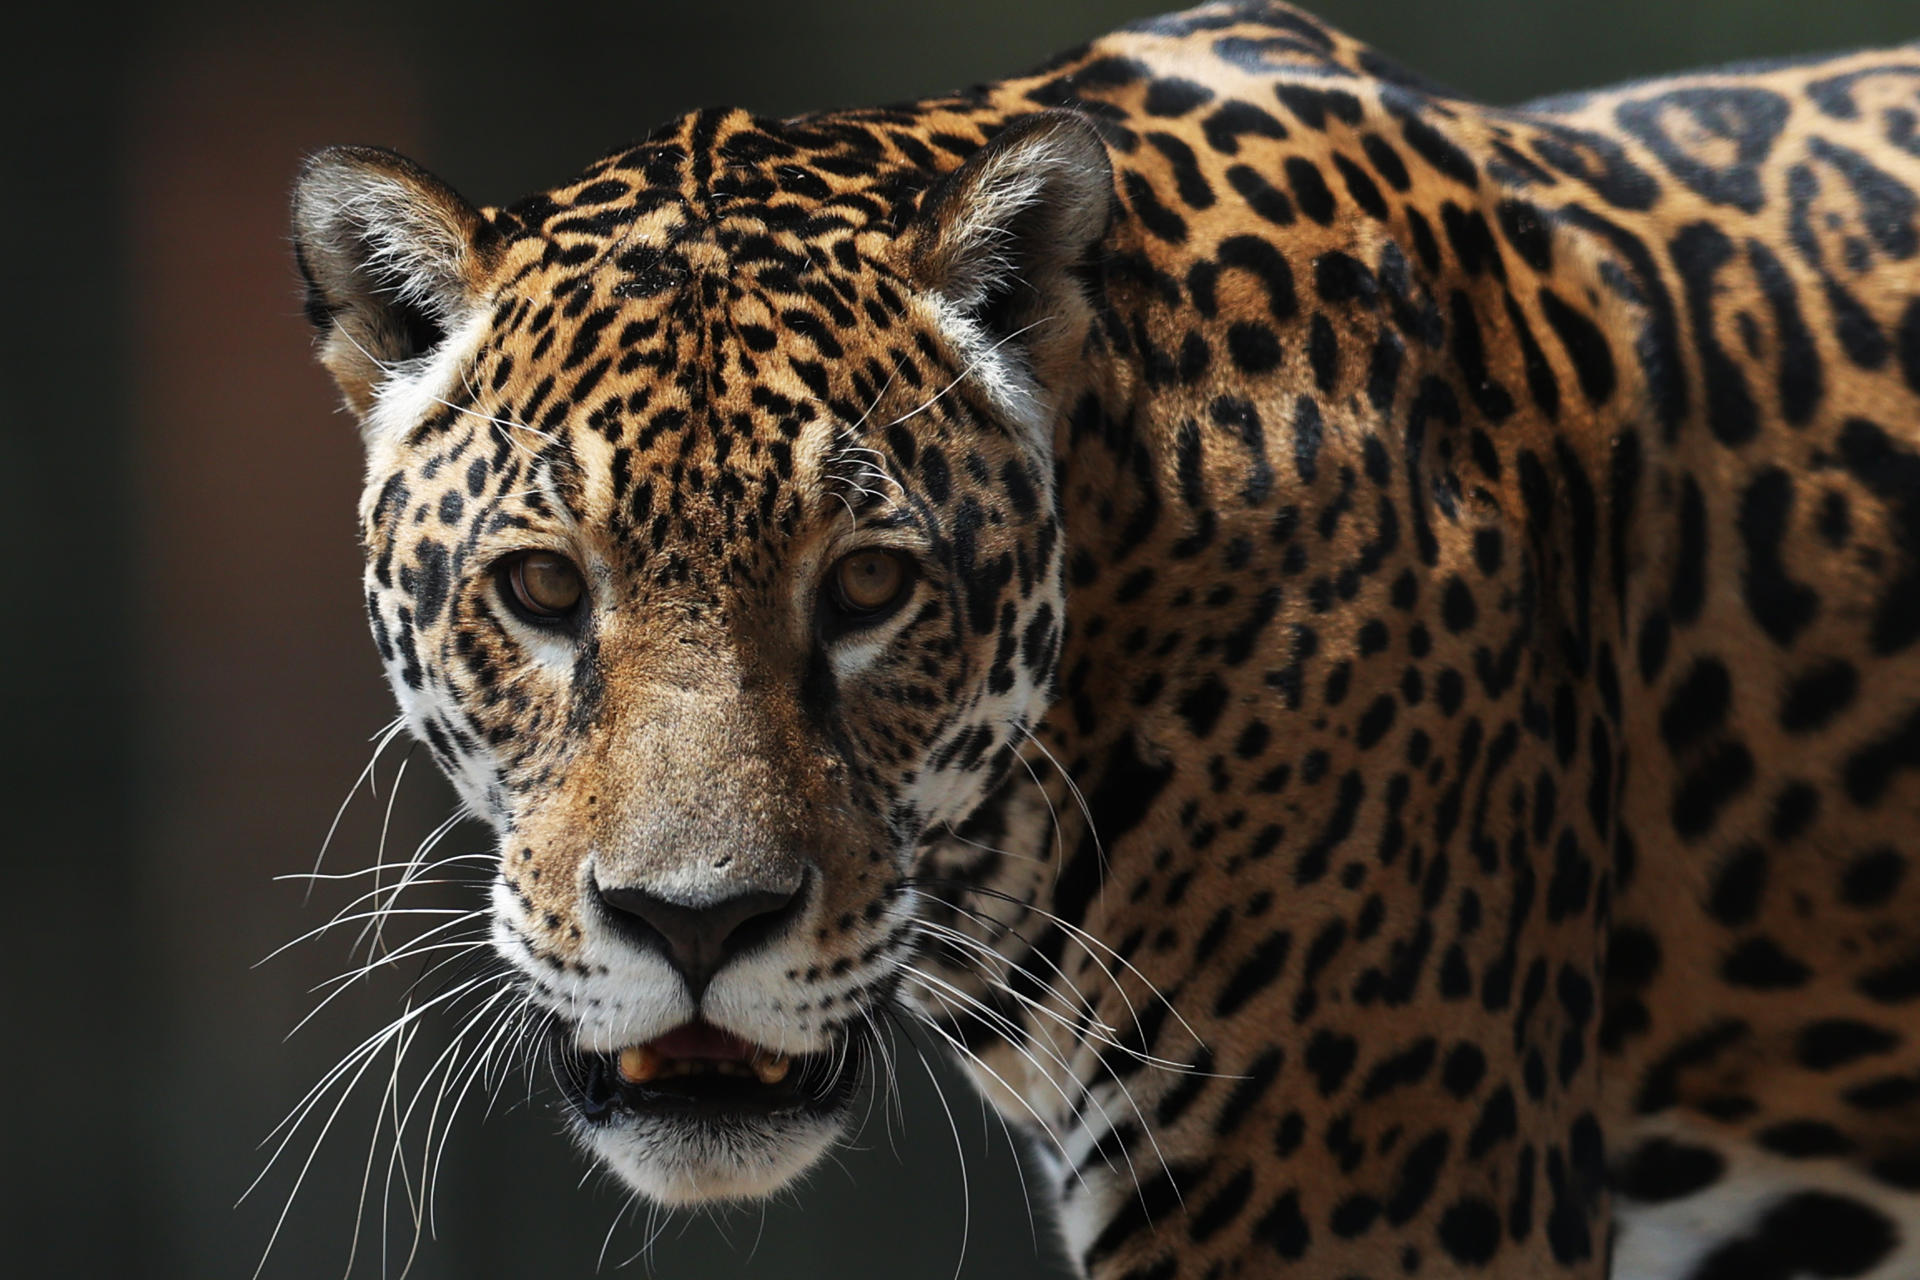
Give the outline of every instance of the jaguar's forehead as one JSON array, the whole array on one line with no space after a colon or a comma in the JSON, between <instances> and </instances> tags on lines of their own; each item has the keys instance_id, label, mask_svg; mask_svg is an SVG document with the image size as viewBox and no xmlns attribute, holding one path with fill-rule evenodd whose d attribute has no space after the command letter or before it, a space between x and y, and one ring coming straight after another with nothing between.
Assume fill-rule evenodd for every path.
<instances>
[{"instance_id":1,"label":"jaguar's forehead","mask_svg":"<svg viewBox=\"0 0 1920 1280\"><path fill-rule=\"evenodd\" d=\"M648 506L669 501L651 477L670 483L675 525L691 519L759 532L802 517L805 503L838 503L836 470L861 470L857 438L891 385L916 386L946 357L910 317L910 287L885 252L925 179L875 125L793 126L731 110L687 114L631 149L604 158L569 183L484 214L500 244L486 315L468 338L457 375L414 427L403 464L457 477L475 496L520 484L520 502L559 508L577 524L648 526ZM470 432L494 438L483 448L462 444Z\"/></svg>"},{"instance_id":2,"label":"jaguar's forehead","mask_svg":"<svg viewBox=\"0 0 1920 1280\"><path fill-rule=\"evenodd\" d=\"M569 182L482 214L499 248L488 297L491 310L468 380L479 399L520 399L514 421L545 433L588 425L607 435L615 420L672 416L676 443L685 444L685 431L768 418L790 432L819 409L857 420L905 363L926 367L943 359L931 337L907 324L911 288L892 249L920 191L979 139L944 133L947 157L887 126L885 111L868 120L799 123L766 119L733 109L680 116L634 147L606 156Z\"/></svg>"}]
</instances>

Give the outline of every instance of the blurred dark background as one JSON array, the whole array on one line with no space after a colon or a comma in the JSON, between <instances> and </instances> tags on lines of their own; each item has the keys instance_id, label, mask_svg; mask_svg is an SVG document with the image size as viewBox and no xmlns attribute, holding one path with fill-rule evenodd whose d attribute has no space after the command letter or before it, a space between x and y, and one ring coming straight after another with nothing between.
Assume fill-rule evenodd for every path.
<instances>
[{"instance_id":1,"label":"blurred dark background","mask_svg":"<svg viewBox=\"0 0 1920 1280\"><path fill-rule=\"evenodd\" d=\"M353 516L360 459L354 432L309 353L285 237L286 192L302 153L328 142L380 142L407 151L479 202L502 202L554 181L682 108L728 101L773 114L900 99L1006 74L1161 5L1155 0L727 0L703 4L461 1L406 4L162 4L139 16L64 2L9 19L0 194L6 298L0 309L0 547L21 575L0 587L0 766L6 924L0 962L0 1266L16 1277L249 1277L309 1149L311 1126L251 1199L233 1206L264 1161L258 1143L330 1064L394 1015L414 967L355 987L290 1041L316 983L348 968L351 928L253 964L349 900L351 881L304 889L274 877L305 871L392 708L361 622ZM671 1222L635 1275L928 1277L967 1276L1046 1276L1048 1227L1030 1228L1007 1144L970 1094L947 1078L957 1137L916 1064L908 1072L904 1121L870 1123L859 1145L767 1211ZM1920 34L1916 0L1325 0L1319 12L1460 91L1499 102L1703 63L1911 39ZM642 1248L647 1225L572 1154L541 1094L512 1083L484 1123L472 1097L446 1145L437 1194L438 1241L423 1245L412 1274L422 1277L588 1276L606 1243L606 1270ZM289 1211L266 1276L331 1278L344 1272L384 1060L341 1112ZM399 745L344 815L326 870L369 866L392 800L388 857L403 857L450 811L450 795L419 759L394 794ZM355 1274L380 1274L378 1217L364 1228ZM432 1061L449 1029L426 1023L414 1052ZM440 851L484 850L484 832L461 828ZM958 1191L962 1157L973 1185L969 1226ZM410 1230L393 1232L395 1273Z\"/></svg>"}]
</instances>

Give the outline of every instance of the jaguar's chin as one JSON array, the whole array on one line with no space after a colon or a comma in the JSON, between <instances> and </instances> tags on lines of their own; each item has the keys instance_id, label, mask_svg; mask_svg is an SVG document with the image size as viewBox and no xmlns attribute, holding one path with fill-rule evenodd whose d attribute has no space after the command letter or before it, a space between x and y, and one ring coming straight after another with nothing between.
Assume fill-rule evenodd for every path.
<instances>
[{"instance_id":1,"label":"jaguar's chin","mask_svg":"<svg viewBox=\"0 0 1920 1280\"><path fill-rule=\"evenodd\" d=\"M607 1054L581 1051L564 1031L554 1057L560 1087L577 1139L592 1154L649 1201L672 1206L765 1198L801 1175L823 1156L849 1125L854 1103L872 1056L863 1037L849 1035L824 1052L791 1057L755 1045L698 1020L645 1043Z\"/></svg>"}]
</instances>

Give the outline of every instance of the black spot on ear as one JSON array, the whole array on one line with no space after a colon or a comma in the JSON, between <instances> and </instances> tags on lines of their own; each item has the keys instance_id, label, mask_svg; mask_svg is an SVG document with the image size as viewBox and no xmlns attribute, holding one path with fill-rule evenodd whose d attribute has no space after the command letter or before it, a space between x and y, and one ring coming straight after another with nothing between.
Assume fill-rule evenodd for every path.
<instances>
[{"instance_id":1,"label":"black spot on ear","mask_svg":"<svg viewBox=\"0 0 1920 1280\"><path fill-rule=\"evenodd\" d=\"M296 265L303 282L303 311L308 322L315 328L324 331L332 326L335 308L326 297L308 261L308 257L304 247L296 243L295 248Z\"/></svg>"},{"instance_id":2,"label":"black spot on ear","mask_svg":"<svg viewBox=\"0 0 1920 1280\"><path fill-rule=\"evenodd\" d=\"M392 304L390 314L402 336L403 346L402 359L417 358L436 348L447 337L442 323L422 306L402 300Z\"/></svg>"}]
</instances>

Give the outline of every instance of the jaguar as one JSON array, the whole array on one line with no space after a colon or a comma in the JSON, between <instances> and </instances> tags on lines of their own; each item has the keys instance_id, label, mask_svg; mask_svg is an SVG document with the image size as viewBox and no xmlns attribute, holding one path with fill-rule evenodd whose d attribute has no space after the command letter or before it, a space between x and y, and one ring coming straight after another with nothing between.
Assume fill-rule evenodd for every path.
<instances>
[{"instance_id":1,"label":"jaguar","mask_svg":"<svg viewBox=\"0 0 1920 1280\"><path fill-rule=\"evenodd\" d=\"M296 185L293 226L319 351L364 437L365 609L406 725L498 839L488 872L490 941L509 977L495 994L542 1036L578 1143L647 1201L673 1207L767 1197L823 1157L891 1073L903 1029L943 1045L1033 1147L1066 1254L1096 1280L1248 1276L1909 1277L1920 1273L1920 616L1920 47L1746 65L1497 108L1462 99L1290 6L1239 1L1133 24L1018 77L904 105L781 118L699 110L518 204L480 208L396 153L345 146L311 156Z\"/></svg>"}]
</instances>

